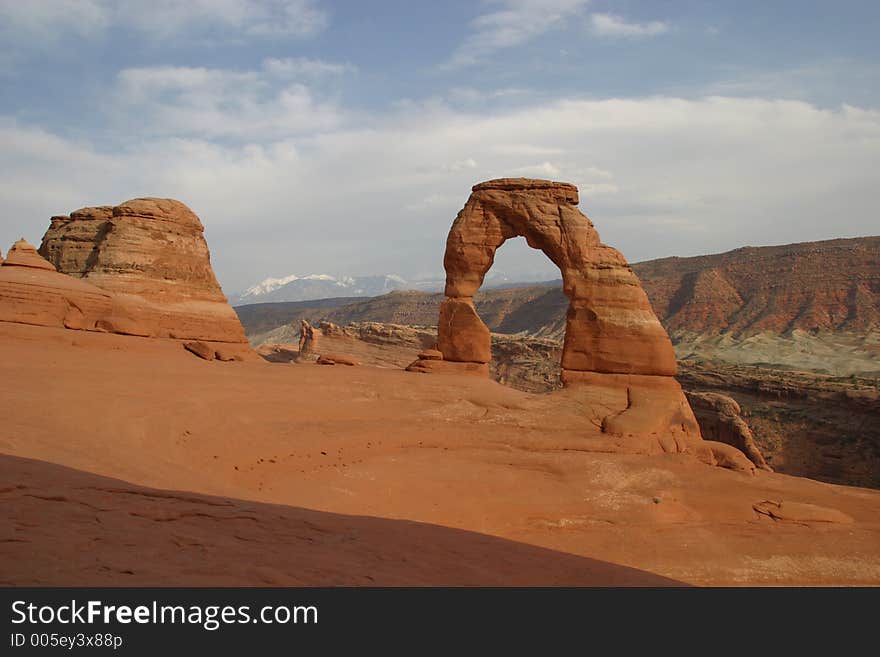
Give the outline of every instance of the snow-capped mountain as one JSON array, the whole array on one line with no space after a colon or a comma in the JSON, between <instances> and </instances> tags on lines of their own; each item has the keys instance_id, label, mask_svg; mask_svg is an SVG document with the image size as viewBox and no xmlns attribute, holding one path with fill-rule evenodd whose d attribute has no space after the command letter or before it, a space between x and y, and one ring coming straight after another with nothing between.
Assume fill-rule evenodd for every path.
<instances>
[{"instance_id":1,"label":"snow-capped mountain","mask_svg":"<svg viewBox=\"0 0 880 657\"><path fill-rule=\"evenodd\" d=\"M272 302L287 302L344 297L369 297L378 296L397 290L415 290L427 292L441 292L446 281L441 277L409 280L394 274L353 277L322 274L309 275L291 275L279 278L269 277L238 294L231 294L229 300L233 306ZM483 289L500 288L555 279L555 276L536 273L511 277L502 272L490 271L484 279Z\"/></svg>"},{"instance_id":2,"label":"snow-capped mountain","mask_svg":"<svg viewBox=\"0 0 880 657\"><path fill-rule=\"evenodd\" d=\"M357 277L335 276L325 274L291 275L279 278L267 278L238 294L230 295L231 305L244 305L257 303L299 301L338 297L365 297L378 296L395 290L410 289L429 291L438 291L443 285L443 280L408 281L401 277L393 274Z\"/></svg>"}]
</instances>

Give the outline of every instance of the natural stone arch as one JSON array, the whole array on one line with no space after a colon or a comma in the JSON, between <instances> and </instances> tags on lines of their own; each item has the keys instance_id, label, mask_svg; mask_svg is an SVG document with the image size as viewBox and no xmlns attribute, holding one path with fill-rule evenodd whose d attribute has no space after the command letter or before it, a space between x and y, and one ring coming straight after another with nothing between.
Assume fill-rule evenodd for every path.
<instances>
[{"instance_id":1,"label":"natural stone arch","mask_svg":"<svg viewBox=\"0 0 880 657\"><path fill-rule=\"evenodd\" d=\"M493 263L496 250L508 239L522 235L532 248L540 249L561 271L564 291L570 302L562 357L563 381L572 381L581 372L673 376L676 372L676 360L669 337L657 318L643 289L622 254L601 242L593 224L578 208L578 189L572 184L522 178L493 180L475 185L467 202L456 218L448 235L444 260L446 275L445 300L441 306L438 324L438 347L445 361L485 364L491 360L490 333L474 309L473 297Z\"/></svg>"}]
</instances>

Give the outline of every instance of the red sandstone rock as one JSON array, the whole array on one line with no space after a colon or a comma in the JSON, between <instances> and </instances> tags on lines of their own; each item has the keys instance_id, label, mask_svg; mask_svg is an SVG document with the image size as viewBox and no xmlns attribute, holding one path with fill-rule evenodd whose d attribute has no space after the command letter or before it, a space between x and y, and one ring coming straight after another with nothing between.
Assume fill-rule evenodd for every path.
<instances>
[{"instance_id":1,"label":"red sandstone rock","mask_svg":"<svg viewBox=\"0 0 880 657\"><path fill-rule=\"evenodd\" d=\"M764 500L753 505L753 509L760 514L768 516L775 520L806 524L813 523L842 523L846 524L854 522L853 518L837 510L812 504L782 501Z\"/></svg>"},{"instance_id":2,"label":"red sandstone rock","mask_svg":"<svg viewBox=\"0 0 880 657\"><path fill-rule=\"evenodd\" d=\"M209 361L214 360L215 354L215 350L211 347L203 342L199 341L191 341L183 344L184 349L205 360Z\"/></svg>"},{"instance_id":3,"label":"red sandstone rock","mask_svg":"<svg viewBox=\"0 0 880 657\"><path fill-rule=\"evenodd\" d=\"M710 448L717 466L754 475L756 470L755 465L748 459L744 453L730 444L708 440L703 443Z\"/></svg>"},{"instance_id":4,"label":"red sandstone rock","mask_svg":"<svg viewBox=\"0 0 880 657\"><path fill-rule=\"evenodd\" d=\"M169 199L144 198L131 200L114 207L83 208L65 216L54 216L40 248L40 253L61 272L84 280L112 293L124 310L123 314L149 334L159 337L238 343L245 342L243 330L237 316L228 304L213 273L201 223L196 215L182 203Z\"/></svg>"},{"instance_id":5,"label":"red sandstone rock","mask_svg":"<svg viewBox=\"0 0 880 657\"><path fill-rule=\"evenodd\" d=\"M465 207L460 211L448 235L444 263L447 275L444 303L440 306L437 342L443 361L420 359L406 368L412 372L455 371L454 364L487 364L491 359L491 334L477 314L472 300L493 262L496 249L509 238L523 235L531 247L542 250L560 269L569 306L561 361L563 384L576 387L588 407L599 416L603 432L613 437L652 442L664 452L691 452L708 464L716 461L702 439L698 425L678 383L672 378L677 368L671 342L652 309L643 289L621 253L599 242L599 236L589 219L577 210L578 192L571 184L529 179L499 179L475 185Z\"/></svg>"},{"instance_id":6,"label":"red sandstone rock","mask_svg":"<svg viewBox=\"0 0 880 657\"><path fill-rule=\"evenodd\" d=\"M112 313L112 296L99 288L82 281L57 273L52 265L41 258L32 245L20 239L9 252L9 256L0 267L0 321L84 330L96 330L96 324Z\"/></svg>"},{"instance_id":7,"label":"red sandstone rock","mask_svg":"<svg viewBox=\"0 0 880 657\"><path fill-rule=\"evenodd\" d=\"M676 363L670 340L657 319L637 278L619 252L601 243L592 223L575 207L578 202L577 188L569 184L527 179L499 179L476 185L467 203L458 215L449 233L444 261L447 274L446 297L463 300L471 298L479 288L494 259L495 250L510 237L524 236L531 247L540 249L561 269L564 291L570 301L562 363L563 369L630 374L675 375ZM441 326L439 337L440 349L447 360L461 360L455 348L451 354L443 348L452 340ZM472 346L482 355L488 349L486 341Z\"/></svg>"},{"instance_id":8,"label":"red sandstone rock","mask_svg":"<svg viewBox=\"0 0 880 657\"><path fill-rule=\"evenodd\" d=\"M442 360L431 360L419 359L409 365L405 369L410 372L449 374L458 374L471 375L488 378L490 373L489 365L487 363L457 362Z\"/></svg>"},{"instance_id":9,"label":"red sandstone rock","mask_svg":"<svg viewBox=\"0 0 880 657\"><path fill-rule=\"evenodd\" d=\"M742 451L757 468L772 471L754 440L751 430L741 415L741 409L735 400L726 395L710 392L687 392L686 396L700 425L702 435L707 439L729 444Z\"/></svg>"},{"instance_id":10,"label":"red sandstone rock","mask_svg":"<svg viewBox=\"0 0 880 657\"><path fill-rule=\"evenodd\" d=\"M241 361L243 360L242 356L236 353L228 348L222 347L214 351L214 355L215 359L222 362Z\"/></svg>"},{"instance_id":11,"label":"red sandstone rock","mask_svg":"<svg viewBox=\"0 0 880 657\"><path fill-rule=\"evenodd\" d=\"M316 361L319 364L332 365L339 364L349 366L356 366L361 365L359 361L353 358L344 355L334 354L321 354Z\"/></svg>"},{"instance_id":12,"label":"red sandstone rock","mask_svg":"<svg viewBox=\"0 0 880 657\"><path fill-rule=\"evenodd\" d=\"M443 360L443 356L442 352L436 349L426 349L419 353L417 357L421 360Z\"/></svg>"},{"instance_id":13,"label":"red sandstone rock","mask_svg":"<svg viewBox=\"0 0 880 657\"><path fill-rule=\"evenodd\" d=\"M698 424L678 382L672 377L641 375L630 375L562 370L563 385L577 392L579 399L595 413L602 432L611 436L634 440L649 438L657 443L662 451L668 453L691 452L705 462L714 464L714 460L706 450L701 437Z\"/></svg>"},{"instance_id":14,"label":"red sandstone rock","mask_svg":"<svg viewBox=\"0 0 880 657\"><path fill-rule=\"evenodd\" d=\"M448 298L441 304L438 323L438 350L442 353L444 360L459 362L488 363L491 359L491 340L490 331L477 314L471 298Z\"/></svg>"},{"instance_id":15,"label":"red sandstone rock","mask_svg":"<svg viewBox=\"0 0 880 657\"><path fill-rule=\"evenodd\" d=\"M257 354L265 360L270 362L289 363L296 361L299 355L299 351L290 345L280 344L262 344L256 350Z\"/></svg>"},{"instance_id":16,"label":"red sandstone rock","mask_svg":"<svg viewBox=\"0 0 880 657\"><path fill-rule=\"evenodd\" d=\"M305 360L314 355L318 344L318 336L313 326L304 318L301 322L297 360Z\"/></svg>"},{"instance_id":17,"label":"red sandstone rock","mask_svg":"<svg viewBox=\"0 0 880 657\"><path fill-rule=\"evenodd\" d=\"M18 240L20 241L15 242L8 252L5 264L9 266L17 266L56 271L54 266L39 255L36 249L29 243L23 239Z\"/></svg>"},{"instance_id":18,"label":"red sandstone rock","mask_svg":"<svg viewBox=\"0 0 880 657\"><path fill-rule=\"evenodd\" d=\"M104 332L143 337L151 337L151 332L149 327L139 322L128 314L125 310L125 304L120 303L118 299L113 299L113 304L111 312L109 316L96 322L96 329Z\"/></svg>"}]
</instances>

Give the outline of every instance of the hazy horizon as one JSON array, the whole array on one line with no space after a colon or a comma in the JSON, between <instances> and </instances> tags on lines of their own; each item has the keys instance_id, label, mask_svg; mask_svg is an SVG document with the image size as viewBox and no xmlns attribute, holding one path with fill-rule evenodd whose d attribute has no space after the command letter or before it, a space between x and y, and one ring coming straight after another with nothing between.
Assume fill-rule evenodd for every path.
<instances>
[{"instance_id":1,"label":"hazy horizon","mask_svg":"<svg viewBox=\"0 0 880 657\"><path fill-rule=\"evenodd\" d=\"M574 182L581 190L581 210L593 220L603 240L634 261L722 252L736 248L878 234L874 191L880 186L879 4L868 2L697 3L686 1L495 0L441 3L349 3L326 0L118 1L27 3L0 0L0 71L6 91L0 102L1 249L22 236L38 244L51 216L140 196L177 197L203 219L215 271L228 294L270 277L319 273L346 276L396 274L411 279L441 276L445 233L476 182L492 178L522 176ZM553 264L518 240L501 248L494 272L514 277L557 274Z\"/></svg>"}]
</instances>

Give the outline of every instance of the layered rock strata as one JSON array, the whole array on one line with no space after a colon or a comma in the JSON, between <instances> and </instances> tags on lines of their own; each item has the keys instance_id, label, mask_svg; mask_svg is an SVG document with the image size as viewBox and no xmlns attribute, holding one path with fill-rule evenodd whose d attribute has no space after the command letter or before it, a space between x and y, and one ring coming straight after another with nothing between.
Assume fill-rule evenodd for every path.
<instances>
[{"instance_id":1,"label":"layered rock strata","mask_svg":"<svg viewBox=\"0 0 880 657\"><path fill-rule=\"evenodd\" d=\"M52 264L43 259L32 245L22 239L14 244L0 267L0 321L84 330L100 330L99 325L113 315L114 305L112 295L93 285L57 272Z\"/></svg>"},{"instance_id":2,"label":"layered rock strata","mask_svg":"<svg viewBox=\"0 0 880 657\"><path fill-rule=\"evenodd\" d=\"M121 310L118 322L108 328L122 332L138 325L142 334L158 337L237 343L245 342L244 332L236 315L227 302L213 272L201 221L186 205L172 199L138 198L113 207L105 206L79 209L68 216L54 216L40 246L40 254L60 272L79 279L113 294Z\"/></svg>"}]
</instances>

